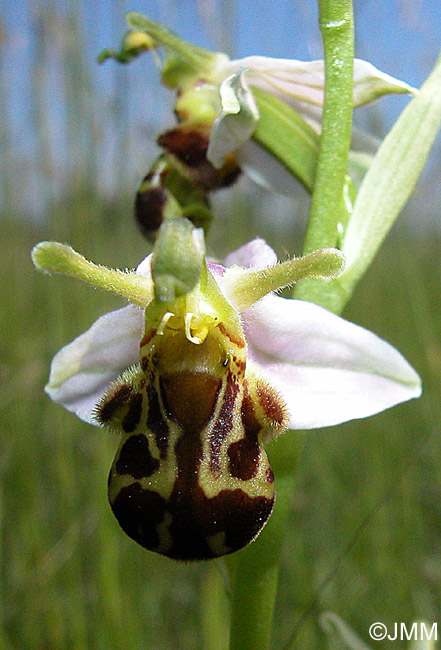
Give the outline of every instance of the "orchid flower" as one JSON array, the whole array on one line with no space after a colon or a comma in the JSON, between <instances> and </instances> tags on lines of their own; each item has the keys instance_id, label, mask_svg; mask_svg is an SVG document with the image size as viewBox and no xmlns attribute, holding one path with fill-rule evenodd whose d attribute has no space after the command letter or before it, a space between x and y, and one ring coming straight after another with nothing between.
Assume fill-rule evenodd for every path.
<instances>
[{"instance_id":1,"label":"orchid flower","mask_svg":"<svg viewBox=\"0 0 441 650\"><path fill-rule=\"evenodd\" d=\"M420 394L420 379L397 350L371 333L311 303L286 299L272 293L305 277L332 279L341 272L344 262L340 252L330 248L278 264L274 252L261 240L254 240L228 256L226 266L210 263L197 270L204 253L198 231L188 225L183 233L184 246L170 238L180 223L172 219L163 228L154 253L142 261L133 274L95 266L69 247L51 242L41 243L33 249L33 262L40 270L62 272L123 295L135 303L100 317L89 329L55 355L46 391L51 398L87 422L120 432L121 442L109 477L109 501L123 530L143 547L179 560L203 560L237 551L255 538L270 516L275 498L273 475L263 444L288 428L320 427L370 415ZM175 277L169 272L176 263L184 270Z\"/></svg>"},{"instance_id":2,"label":"orchid flower","mask_svg":"<svg viewBox=\"0 0 441 650\"><path fill-rule=\"evenodd\" d=\"M207 140L206 159L217 170L230 163L229 158L233 153L241 168L259 184L282 193L291 193L293 189L292 173L308 188L312 189L325 84L324 62L320 60L307 62L259 56L249 56L231 61L225 53L213 53L186 42L161 26L134 12L129 12L126 19L131 29L125 36L120 52L105 50L98 59L102 61L110 56L124 63L146 50L161 45L168 54L162 69L162 79L165 84L179 91L175 111L182 125L196 129ZM366 61L354 59L353 107L363 106L388 93L416 93L415 88L379 70ZM273 139L279 145L280 140L289 142L297 157L294 168L289 165L290 153L282 150L275 151ZM283 137L271 136L272 124L275 129L283 121ZM360 174L360 157L355 157L354 164ZM188 156L187 150L182 156L177 156L180 164ZM259 121L265 117L265 128L258 129ZM173 147L168 148L164 146L172 156L178 154ZM368 165L366 157L362 166Z\"/></svg>"}]
</instances>

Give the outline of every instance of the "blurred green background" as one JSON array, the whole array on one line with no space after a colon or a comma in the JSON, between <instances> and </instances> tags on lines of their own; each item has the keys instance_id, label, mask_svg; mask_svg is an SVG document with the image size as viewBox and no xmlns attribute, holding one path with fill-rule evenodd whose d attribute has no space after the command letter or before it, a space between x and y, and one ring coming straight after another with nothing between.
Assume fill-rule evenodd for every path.
<instances>
[{"instance_id":1,"label":"blurred green background","mask_svg":"<svg viewBox=\"0 0 441 650\"><path fill-rule=\"evenodd\" d=\"M149 250L133 223L132 208L136 187L155 157L154 138L173 118L167 111L173 98L159 87L150 56L131 67L97 66L93 59L101 47L116 45L124 30L123 9L137 9L170 23L174 29L202 44L244 55L248 53L283 55L278 29L289 13L266 23L267 32L253 50L238 28L245 22L243 4L220 2L148 2L95 4L108 23L88 22L89 6L66 2L6 2L1 18L0 65L1 276L0 397L0 537L1 559L0 606L0 650L136 650L177 648L215 650L212 639L203 636L205 592L222 572L222 562L188 566L177 564L141 549L121 532L107 505L106 479L118 441L111 434L84 424L49 400L43 392L52 355L106 311L123 305L118 299L61 277L45 277L32 270L30 248L43 238L67 242L93 261L120 268L135 266ZM274 649L331 648L319 622L322 612L335 611L369 644L368 628L375 621L441 621L441 340L439 182L439 142L419 189L347 309L345 317L371 329L397 346L423 376L424 397L367 420L309 433L299 467L284 551L274 637ZM214 197L219 215L208 244L210 252L218 257L257 234L266 238L282 256L300 251L308 198L301 191L292 199L272 197L243 180L233 190ZM432 2L390 2L397 13L389 16L397 42L391 42L391 67L387 67L387 51L375 49L374 33L363 28L379 3L358 2L360 54L397 75L397 62L411 33L422 42L421 57L408 62L407 81L420 85L437 55L432 25L426 10ZM374 107L362 116L361 124L380 137L405 101L399 98L391 109ZM275 3L301 13L306 27L316 24L312 2ZM318 48L316 26L301 35L304 59ZM262 22L272 12L269 1L253 5ZM389 640L374 647L391 648Z\"/></svg>"}]
</instances>

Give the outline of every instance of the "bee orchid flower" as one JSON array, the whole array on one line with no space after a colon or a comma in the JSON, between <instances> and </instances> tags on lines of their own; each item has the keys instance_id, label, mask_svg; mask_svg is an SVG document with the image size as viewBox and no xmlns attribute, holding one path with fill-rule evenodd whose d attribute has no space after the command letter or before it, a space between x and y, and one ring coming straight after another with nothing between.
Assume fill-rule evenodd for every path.
<instances>
[{"instance_id":1,"label":"bee orchid flower","mask_svg":"<svg viewBox=\"0 0 441 650\"><path fill-rule=\"evenodd\" d=\"M179 91L174 109L180 124L162 135L158 141L176 165L197 182L206 185L208 179L214 189L231 178L231 170L235 163L260 185L285 194L291 194L295 186L292 173L310 190L313 182L325 86L324 60L305 61L258 56L250 56L232 60L225 54L206 50L187 42L158 24L135 12L129 12L126 19L130 28L125 37L120 51L104 50L99 57L100 62L110 57L124 63L148 49L161 46L166 50L166 56L161 69L163 84ZM353 107L365 106L387 93L417 93L410 85L381 71L367 61L355 58L353 77ZM284 125L283 140L291 142L291 148L296 148L301 161L292 169L279 147L274 148L270 132L277 132L281 119ZM360 157L354 156L354 171L362 174L368 163L368 156L360 169ZM193 154L196 142L199 155ZM278 171L274 175L274 164Z\"/></svg>"},{"instance_id":2,"label":"bee orchid flower","mask_svg":"<svg viewBox=\"0 0 441 650\"><path fill-rule=\"evenodd\" d=\"M330 278L341 272L344 260L338 250L326 249L279 264L270 246L258 238L229 255L224 265L208 262L196 286L188 293L163 301L155 299L152 255L144 259L133 274L97 267L65 245L47 242L34 247L33 260L38 269L71 275L126 296L133 304L102 316L85 332L55 355L46 391L51 398L87 422L119 432L122 440L109 476L109 499L114 513L124 531L144 547L177 560L205 560L238 550L255 538L271 514L275 496L272 471L263 444L286 429L324 427L355 418L366 417L420 394L420 378L398 351L372 333L313 304L279 297L273 292L303 277Z\"/></svg>"}]
</instances>

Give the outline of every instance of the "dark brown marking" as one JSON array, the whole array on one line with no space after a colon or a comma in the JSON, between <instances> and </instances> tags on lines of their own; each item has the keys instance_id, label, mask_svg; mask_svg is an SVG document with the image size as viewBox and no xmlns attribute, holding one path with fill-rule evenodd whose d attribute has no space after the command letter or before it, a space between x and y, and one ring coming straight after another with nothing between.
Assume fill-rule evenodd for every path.
<instances>
[{"instance_id":1,"label":"dark brown marking","mask_svg":"<svg viewBox=\"0 0 441 650\"><path fill-rule=\"evenodd\" d=\"M236 361L236 365L239 374L244 374L245 372L246 366L246 362L244 361Z\"/></svg>"},{"instance_id":2,"label":"dark brown marking","mask_svg":"<svg viewBox=\"0 0 441 650\"><path fill-rule=\"evenodd\" d=\"M142 393L136 393L131 396L129 404L129 409L122 421L122 427L125 432L129 433L133 431L138 425L140 421L142 412L142 404L143 400Z\"/></svg>"},{"instance_id":3,"label":"dark brown marking","mask_svg":"<svg viewBox=\"0 0 441 650\"><path fill-rule=\"evenodd\" d=\"M167 555L175 559L191 561L208 559L237 550L252 541L262 528L272 511L274 498L260 497L251 497L241 490L223 490L214 497L208 499L198 481L198 471L202 457L202 444L200 435L196 432L181 436L175 446L175 451L178 464L178 472L170 498L165 507L172 516L169 528L173 543ZM225 533L225 546L216 552L212 549L207 540L214 535Z\"/></svg>"},{"instance_id":4,"label":"dark brown marking","mask_svg":"<svg viewBox=\"0 0 441 650\"><path fill-rule=\"evenodd\" d=\"M175 156L180 163L186 167L192 182L207 192L231 185L238 177L241 171L234 156L230 155L226 156L225 162L221 169L217 169L207 160L207 151L209 142L208 134L201 129L180 125L162 134L157 140L158 144L171 154Z\"/></svg>"},{"instance_id":5,"label":"dark brown marking","mask_svg":"<svg viewBox=\"0 0 441 650\"><path fill-rule=\"evenodd\" d=\"M231 430L233 425L233 417L234 407L239 389L239 386L233 374L229 372L226 378L226 385L224 394L222 400L222 405L217 418L213 425L210 437L210 450L211 454L210 461L210 467L211 471L215 476L219 474L220 470L220 448L226 437Z\"/></svg>"},{"instance_id":6,"label":"dark brown marking","mask_svg":"<svg viewBox=\"0 0 441 650\"><path fill-rule=\"evenodd\" d=\"M252 401L247 388L247 384L245 381L245 389L244 396L241 408L241 416L244 433L244 437L230 445L228 449L229 469L232 476L241 480L248 480L254 477L258 472L260 456L260 449L258 437L261 429L261 426L256 418Z\"/></svg>"},{"instance_id":7,"label":"dark brown marking","mask_svg":"<svg viewBox=\"0 0 441 650\"><path fill-rule=\"evenodd\" d=\"M259 402L263 409L266 416L271 422L280 427L287 426L287 410L282 398L274 388L263 382L258 382L256 389Z\"/></svg>"},{"instance_id":8,"label":"dark brown marking","mask_svg":"<svg viewBox=\"0 0 441 650\"><path fill-rule=\"evenodd\" d=\"M144 490L137 481L121 490L114 501L111 505L113 511L121 527L128 536L147 549L154 550L158 548L160 541L156 526L163 521L165 513L165 500L156 492L148 490Z\"/></svg>"},{"instance_id":9,"label":"dark brown marking","mask_svg":"<svg viewBox=\"0 0 441 650\"><path fill-rule=\"evenodd\" d=\"M171 548L165 553L170 558L186 561L199 561L211 559L219 555L236 551L253 541L268 520L273 508L274 498L259 497L251 497L239 489L222 491L216 496L209 500L198 487L193 494L182 495L175 489L169 501L165 501L158 493L144 489L137 482L122 489L111 506L123 531L142 546L153 551L157 551L161 543L157 528L168 512L171 516L169 530L172 540ZM224 533L226 545L217 552L210 547L207 540L218 533Z\"/></svg>"},{"instance_id":10,"label":"dark brown marking","mask_svg":"<svg viewBox=\"0 0 441 650\"><path fill-rule=\"evenodd\" d=\"M154 187L138 192L136 195L134 210L135 214L135 219L143 235L151 241L155 240L156 234L162 224L164 217L164 207L167 201L167 192L161 187Z\"/></svg>"},{"instance_id":11,"label":"dark brown marking","mask_svg":"<svg viewBox=\"0 0 441 650\"><path fill-rule=\"evenodd\" d=\"M102 423L106 423L110 421L118 409L124 406L131 397L133 393L133 388L129 385L124 384L118 387L110 398L108 399L102 404L98 406L98 418Z\"/></svg>"},{"instance_id":12,"label":"dark brown marking","mask_svg":"<svg viewBox=\"0 0 441 650\"><path fill-rule=\"evenodd\" d=\"M243 438L231 444L228 449L229 469L232 476L241 480L248 480L254 477L257 473L259 464L260 452L258 444L245 438Z\"/></svg>"},{"instance_id":13,"label":"dark brown marking","mask_svg":"<svg viewBox=\"0 0 441 650\"><path fill-rule=\"evenodd\" d=\"M231 332L226 328L224 323L220 323L218 326L219 329L229 340L240 348L244 348L245 346L245 341L242 336L237 336Z\"/></svg>"},{"instance_id":14,"label":"dark brown marking","mask_svg":"<svg viewBox=\"0 0 441 650\"><path fill-rule=\"evenodd\" d=\"M270 466L267 470L266 475L266 479L268 483L272 484L274 481L274 475L272 470Z\"/></svg>"},{"instance_id":15,"label":"dark brown marking","mask_svg":"<svg viewBox=\"0 0 441 650\"><path fill-rule=\"evenodd\" d=\"M149 383L147 389L148 407L147 428L154 433L156 444L160 452L160 458L165 460L167 454L169 435L169 428L167 423L162 414L158 395L152 383Z\"/></svg>"},{"instance_id":16,"label":"dark brown marking","mask_svg":"<svg viewBox=\"0 0 441 650\"><path fill-rule=\"evenodd\" d=\"M172 513L172 522L170 526L173 541L173 545L167 553L169 557L180 560L194 561L211 559L219 555L234 552L251 542L258 534L270 516L275 498L257 497L250 497L243 491L239 489L231 490L223 490L216 496L212 498L207 498L198 486L193 493L184 495L175 488L166 508ZM225 537L224 547L217 551L213 550L208 543L210 537L224 533Z\"/></svg>"},{"instance_id":17,"label":"dark brown marking","mask_svg":"<svg viewBox=\"0 0 441 650\"><path fill-rule=\"evenodd\" d=\"M209 164L206 157L209 141L207 136L199 131L194 129L183 128L182 126L178 126L159 136L157 141L159 145L174 155L182 162L192 168L196 168L202 164Z\"/></svg>"},{"instance_id":18,"label":"dark brown marking","mask_svg":"<svg viewBox=\"0 0 441 650\"><path fill-rule=\"evenodd\" d=\"M149 357L147 356L143 356L141 359L141 367L143 371L146 371L148 367L149 363Z\"/></svg>"},{"instance_id":19,"label":"dark brown marking","mask_svg":"<svg viewBox=\"0 0 441 650\"><path fill-rule=\"evenodd\" d=\"M142 348L146 346L152 339L156 334L157 330L153 329L149 332L144 334L143 338L141 340L140 344L140 348Z\"/></svg>"},{"instance_id":20,"label":"dark brown marking","mask_svg":"<svg viewBox=\"0 0 441 650\"><path fill-rule=\"evenodd\" d=\"M244 386L244 394L241 409L241 414L242 422L245 432L245 436L250 439L257 439L259 433L262 428L256 417L254 407L248 388L248 383L245 379Z\"/></svg>"},{"instance_id":21,"label":"dark brown marking","mask_svg":"<svg viewBox=\"0 0 441 650\"><path fill-rule=\"evenodd\" d=\"M188 561L206 560L238 550L253 540L264 526L273 508L274 496L250 496L240 489L229 490L225 489L210 499L199 484L198 473L203 455L203 448L200 431L190 425L177 440L174 451L178 467L177 474L173 476L173 486L170 498L166 500L157 493L144 489L137 483L122 489L112 504L112 508L123 530L139 544L150 550L162 553L174 559ZM227 385L225 407L221 419L224 424L223 432L232 425L232 412L239 387L234 376L230 375ZM244 406L242 416L250 437L257 436L257 427L250 412L250 407ZM161 539L157 527L163 520L170 521L165 540ZM211 547L209 542L214 536L218 536L215 547ZM172 547L166 548L164 543L170 537ZM267 490L268 475L261 488Z\"/></svg>"},{"instance_id":22,"label":"dark brown marking","mask_svg":"<svg viewBox=\"0 0 441 650\"><path fill-rule=\"evenodd\" d=\"M115 465L116 470L118 474L129 474L137 479L144 478L150 476L159 468L160 464L158 460L153 457L150 451L148 440L144 434L130 436L126 441L120 450L119 457Z\"/></svg>"},{"instance_id":23,"label":"dark brown marking","mask_svg":"<svg viewBox=\"0 0 441 650\"><path fill-rule=\"evenodd\" d=\"M182 426L185 432L200 432L213 416L222 382L221 380L201 372L184 372L166 375L160 378L161 393L166 411L169 416Z\"/></svg>"}]
</instances>

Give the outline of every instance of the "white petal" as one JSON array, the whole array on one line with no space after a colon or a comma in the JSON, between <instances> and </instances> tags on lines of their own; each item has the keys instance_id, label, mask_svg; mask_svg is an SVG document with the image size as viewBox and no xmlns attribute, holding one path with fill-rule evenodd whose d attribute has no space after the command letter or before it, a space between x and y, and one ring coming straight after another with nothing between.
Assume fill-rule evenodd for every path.
<instances>
[{"instance_id":1,"label":"white petal","mask_svg":"<svg viewBox=\"0 0 441 650\"><path fill-rule=\"evenodd\" d=\"M142 337L143 323L143 310L130 305L122 309L108 313L98 319L88 330L58 352L52 362L49 382L45 388L51 399L73 412L81 419L92 424L98 424L93 418L93 409L108 387L122 372L139 360L139 343Z\"/></svg>"},{"instance_id":2,"label":"white petal","mask_svg":"<svg viewBox=\"0 0 441 650\"><path fill-rule=\"evenodd\" d=\"M417 374L397 350L371 332L353 324L312 303L285 299L274 296L268 296L244 313L244 328L249 347L250 358L260 365L268 379L286 400L290 413L290 428L304 429L328 426L352 419L370 416L403 401L419 396L421 391L420 380Z\"/></svg>"},{"instance_id":3,"label":"white petal","mask_svg":"<svg viewBox=\"0 0 441 650\"><path fill-rule=\"evenodd\" d=\"M136 273L147 276L151 276L151 262L152 254L150 254L142 260L138 265L136 269Z\"/></svg>"},{"instance_id":4,"label":"white petal","mask_svg":"<svg viewBox=\"0 0 441 650\"><path fill-rule=\"evenodd\" d=\"M207 159L216 167L221 167L224 162L225 155L235 150L250 138L256 126L259 116L255 101L245 79L245 70L240 70L229 76L221 83L219 91L221 97L222 111L214 122L211 130L207 155Z\"/></svg>"},{"instance_id":5,"label":"white petal","mask_svg":"<svg viewBox=\"0 0 441 650\"><path fill-rule=\"evenodd\" d=\"M257 270L263 269L277 263L277 256L270 246L262 239L254 239L228 255L225 259L225 266L227 267L236 265L247 268L253 267Z\"/></svg>"}]
</instances>

